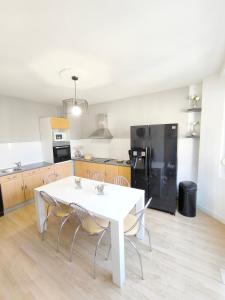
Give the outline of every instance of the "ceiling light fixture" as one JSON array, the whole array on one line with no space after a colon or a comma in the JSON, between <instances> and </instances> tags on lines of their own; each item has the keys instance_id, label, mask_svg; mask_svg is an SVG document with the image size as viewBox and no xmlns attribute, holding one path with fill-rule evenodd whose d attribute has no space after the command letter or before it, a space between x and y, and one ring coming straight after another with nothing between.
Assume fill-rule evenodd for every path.
<instances>
[{"instance_id":1,"label":"ceiling light fixture","mask_svg":"<svg viewBox=\"0 0 225 300\"><path fill-rule=\"evenodd\" d=\"M78 77L74 75L70 78L74 81L74 98L67 99L63 100L64 113L65 112L71 114L77 117L78 117L83 113L87 112L88 106L88 101L84 99L77 99L76 92L76 82L78 79ZM68 112L68 107L70 107L69 111Z\"/></svg>"}]
</instances>

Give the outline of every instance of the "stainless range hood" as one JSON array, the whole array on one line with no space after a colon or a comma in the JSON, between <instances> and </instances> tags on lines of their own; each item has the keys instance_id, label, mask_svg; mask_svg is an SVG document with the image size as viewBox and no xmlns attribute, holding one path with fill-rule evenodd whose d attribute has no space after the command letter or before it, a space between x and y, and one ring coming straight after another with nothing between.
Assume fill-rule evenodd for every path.
<instances>
[{"instance_id":1,"label":"stainless range hood","mask_svg":"<svg viewBox=\"0 0 225 300\"><path fill-rule=\"evenodd\" d=\"M108 123L107 114L98 114L96 118L97 124L97 130L94 131L89 137L89 138L96 139L112 139L113 137L111 133L108 128Z\"/></svg>"}]
</instances>

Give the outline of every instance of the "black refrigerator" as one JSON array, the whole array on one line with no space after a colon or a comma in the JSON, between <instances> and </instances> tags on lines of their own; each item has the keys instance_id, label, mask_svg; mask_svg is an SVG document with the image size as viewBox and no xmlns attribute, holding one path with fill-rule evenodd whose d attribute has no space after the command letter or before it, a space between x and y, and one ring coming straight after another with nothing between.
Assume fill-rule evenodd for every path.
<instances>
[{"instance_id":1,"label":"black refrigerator","mask_svg":"<svg viewBox=\"0 0 225 300\"><path fill-rule=\"evenodd\" d=\"M176 207L177 185L176 186L177 170L177 140L178 124L164 124L162 125L131 126L131 150L130 148L129 153L131 164L131 186L137 188L145 190L145 201L147 202L150 197L153 197L149 207L155 209L170 213L175 215Z\"/></svg>"}]
</instances>

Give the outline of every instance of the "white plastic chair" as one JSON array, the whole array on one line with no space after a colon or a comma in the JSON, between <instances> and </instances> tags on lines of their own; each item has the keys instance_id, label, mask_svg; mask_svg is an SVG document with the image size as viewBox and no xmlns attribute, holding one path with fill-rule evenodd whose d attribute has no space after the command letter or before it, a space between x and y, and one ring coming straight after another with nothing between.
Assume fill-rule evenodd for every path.
<instances>
[{"instance_id":1,"label":"white plastic chair","mask_svg":"<svg viewBox=\"0 0 225 300\"><path fill-rule=\"evenodd\" d=\"M141 221L144 214L152 199L153 198L150 198L143 209L138 212L137 212L134 214L128 214L124 221L124 236L125 238L136 251L136 252L138 256L141 269L141 278L144 279L143 270L142 259L141 255L133 241L131 241L129 237L134 236L136 236L139 231L141 226L144 227L144 228L148 235L149 243L149 250L152 251L151 243L151 239L149 230L143 225ZM106 258L108 260L111 249L111 243Z\"/></svg>"},{"instance_id":2,"label":"white plastic chair","mask_svg":"<svg viewBox=\"0 0 225 300\"><path fill-rule=\"evenodd\" d=\"M71 217L75 217L77 221L78 219L79 224L75 229L71 245L70 252L69 260L72 261L73 250L75 245L75 240L77 235L80 230L81 229L91 236L96 235L100 236L99 237L95 248L94 256L93 269L93 278L97 277L96 276L96 259L98 248L101 242L103 237L110 227L109 226L109 221L101 218L96 217L87 210L81 206L75 203L71 203L70 206L71 212L69 216L64 220L60 228L59 235L65 224Z\"/></svg>"},{"instance_id":3,"label":"white plastic chair","mask_svg":"<svg viewBox=\"0 0 225 300\"><path fill-rule=\"evenodd\" d=\"M118 185L130 187L130 183L129 182L124 176L115 176L113 179L113 183Z\"/></svg>"},{"instance_id":4,"label":"white plastic chair","mask_svg":"<svg viewBox=\"0 0 225 300\"><path fill-rule=\"evenodd\" d=\"M70 213L70 209L69 206L63 205L62 205L54 198L47 193L43 191L40 191L40 195L47 205L47 210L46 217L43 224L42 233L42 240L44 240L45 228L49 217L54 216L61 219L60 226L58 231L57 244L57 250L59 250L59 235L61 230L61 226L66 218L68 217Z\"/></svg>"}]
</instances>

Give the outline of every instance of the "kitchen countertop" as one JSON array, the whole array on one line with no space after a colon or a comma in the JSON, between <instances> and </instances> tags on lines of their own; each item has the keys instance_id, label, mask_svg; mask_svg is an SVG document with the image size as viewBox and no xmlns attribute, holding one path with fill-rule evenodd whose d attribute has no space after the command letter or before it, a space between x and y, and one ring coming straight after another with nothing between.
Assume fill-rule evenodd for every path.
<instances>
[{"instance_id":1,"label":"kitchen countertop","mask_svg":"<svg viewBox=\"0 0 225 300\"><path fill-rule=\"evenodd\" d=\"M4 169L0 170L0 177L14 174L22 172L31 170L39 168L46 167L52 165L54 165L54 163L42 162L38 162L40 163L35 163L21 166L21 169L16 171L14 171L7 173L2 173L2 170L4 170Z\"/></svg>"},{"instance_id":2,"label":"kitchen countertop","mask_svg":"<svg viewBox=\"0 0 225 300\"><path fill-rule=\"evenodd\" d=\"M120 161L116 160L118 159L101 158L93 157L92 159L78 158L72 158L72 160L77 161L81 161L91 163L95 163L111 165L122 166L126 167L130 167L130 165L126 160Z\"/></svg>"}]
</instances>

